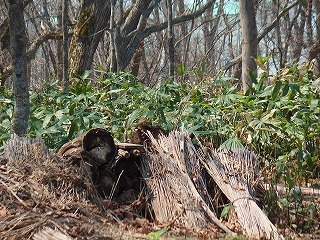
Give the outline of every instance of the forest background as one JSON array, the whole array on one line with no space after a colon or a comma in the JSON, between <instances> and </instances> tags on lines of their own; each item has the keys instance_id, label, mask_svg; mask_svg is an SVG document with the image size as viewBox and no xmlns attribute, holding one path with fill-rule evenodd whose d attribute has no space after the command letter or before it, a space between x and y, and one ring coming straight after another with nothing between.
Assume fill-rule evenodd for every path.
<instances>
[{"instance_id":1,"label":"forest background","mask_svg":"<svg viewBox=\"0 0 320 240\"><path fill-rule=\"evenodd\" d=\"M1 44L0 61L1 96L0 101L0 142L7 140L13 132L18 134L44 138L51 149L59 149L64 143L92 127L105 127L120 141L126 141L132 127L141 119L146 119L168 130L178 129L198 134L205 140L213 142L214 146L221 149L233 149L247 146L261 156L267 180L274 183L284 182L291 189L297 184L316 187L319 176L319 152L320 138L319 115L320 31L320 0L294 1L245 1L211 0L205 1L159 0L106 1L102 0L64 1L44 0L0 0L0 40ZM309 204L305 211L309 224L303 226L307 229L312 229L316 215ZM279 200L279 205L290 205L288 201ZM302 219L306 222L306 215L302 214ZM287 221L293 221L288 214Z\"/></svg>"}]
</instances>

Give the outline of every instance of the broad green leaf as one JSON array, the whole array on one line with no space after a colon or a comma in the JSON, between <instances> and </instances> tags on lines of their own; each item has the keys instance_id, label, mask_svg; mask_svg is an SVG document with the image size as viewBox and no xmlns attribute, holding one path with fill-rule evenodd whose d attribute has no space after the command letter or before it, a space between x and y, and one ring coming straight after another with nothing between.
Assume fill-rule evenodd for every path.
<instances>
[{"instance_id":1,"label":"broad green leaf","mask_svg":"<svg viewBox=\"0 0 320 240\"><path fill-rule=\"evenodd\" d=\"M48 114L43 121L43 123L42 127L45 129L51 120L51 118L55 115L53 114Z\"/></svg>"},{"instance_id":2,"label":"broad green leaf","mask_svg":"<svg viewBox=\"0 0 320 240\"><path fill-rule=\"evenodd\" d=\"M87 79L92 72L91 70L85 70L85 71L81 76L80 78L85 79Z\"/></svg>"},{"instance_id":3,"label":"broad green leaf","mask_svg":"<svg viewBox=\"0 0 320 240\"><path fill-rule=\"evenodd\" d=\"M222 143L218 149L221 150L225 149L228 150L236 150L244 148L244 147L239 139L233 138L229 138L229 139Z\"/></svg>"},{"instance_id":4,"label":"broad green leaf","mask_svg":"<svg viewBox=\"0 0 320 240\"><path fill-rule=\"evenodd\" d=\"M276 98L278 95L280 91L282 84L282 83L279 79L274 86L272 93L272 98L273 100L276 99Z\"/></svg>"},{"instance_id":5,"label":"broad green leaf","mask_svg":"<svg viewBox=\"0 0 320 240\"><path fill-rule=\"evenodd\" d=\"M282 94L283 97L287 95L289 91L289 85L287 82L286 85L283 87Z\"/></svg>"},{"instance_id":6,"label":"broad green leaf","mask_svg":"<svg viewBox=\"0 0 320 240\"><path fill-rule=\"evenodd\" d=\"M110 94L122 92L124 89L113 89L115 90L111 90L106 93L109 93Z\"/></svg>"},{"instance_id":7,"label":"broad green leaf","mask_svg":"<svg viewBox=\"0 0 320 240\"><path fill-rule=\"evenodd\" d=\"M228 215L231 209L235 209L237 207L233 206L235 205L229 204L228 205L224 207L221 213L220 217L223 219L227 220Z\"/></svg>"},{"instance_id":8,"label":"broad green leaf","mask_svg":"<svg viewBox=\"0 0 320 240\"><path fill-rule=\"evenodd\" d=\"M65 114L69 113L69 109L60 109L62 110L58 110L55 114L55 115L59 121Z\"/></svg>"},{"instance_id":9,"label":"broad green leaf","mask_svg":"<svg viewBox=\"0 0 320 240\"><path fill-rule=\"evenodd\" d=\"M163 228L155 232L152 232L148 233L148 236L151 236L154 240L158 240L162 235L166 233L169 229L170 228L166 227L164 228Z\"/></svg>"},{"instance_id":10,"label":"broad green leaf","mask_svg":"<svg viewBox=\"0 0 320 240\"><path fill-rule=\"evenodd\" d=\"M252 83L257 84L258 84L257 78L255 74L250 70L249 71L249 75L252 82Z\"/></svg>"},{"instance_id":11,"label":"broad green leaf","mask_svg":"<svg viewBox=\"0 0 320 240\"><path fill-rule=\"evenodd\" d=\"M184 64L182 64L178 67L178 71L179 75L183 75L185 72L185 68Z\"/></svg>"}]
</instances>

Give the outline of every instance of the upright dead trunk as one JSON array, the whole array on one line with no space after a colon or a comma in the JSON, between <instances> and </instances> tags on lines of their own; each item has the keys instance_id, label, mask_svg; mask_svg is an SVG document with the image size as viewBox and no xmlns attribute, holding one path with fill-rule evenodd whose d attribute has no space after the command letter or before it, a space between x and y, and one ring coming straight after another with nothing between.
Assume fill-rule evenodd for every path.
<instances>
[{"instance_id":1,"label":"upright dead trunk","mask_svg":"<svg viewBox=\"0 0 320 240\"><path fill-rule=\"evenodd\" d=\"M117 70L116 54L117 48L116 50L117 46L115 40L116 31L118 28L119 27L114 28L115 22L115 9L116 1L114 0L109 1L111 2L110 21L110 31L109 35L110 47L110 64L109 71L114 72L118 71Z\"/></svg>"},{"instance_id":2,"label":"upright dead trunk","mask_svg":"<svg viewBox=\"0 0 320 240\"><path fill-rule=\"evenodd\" d=\"M26 46L27 42L26 33L26 29L23 10L23 0L7 0L8 7L9 23L10 41L11 53L12 57L13 75L13 85L15 101L14 114L13 118L12 123L13 132L19 135L25 135L27 131L29 115L30 111L29 94L28 90L29 86L27 71Z\"/></svg>"},{"instance_id":3,"label":"upright dead trunk","mask_svg":"<svg viewBox=\"0 0 320 240\"><path fill-rule=\"evenodd\" d=\"M56 41L57 43L56 47L57 51L56 62L56 70L57 68L56 76L60 83L64 82L63 81L63 55L61 50L63 47L63 39L60 39ZM59 11L57 17L57 23L60 28L63 29L62 17L63 13L63 2L59 2Z\"/></svg>"},{"instance_id":4,"label":"upright dead trunk","mask_svg":"<svg viewBox=\"0 0 320 240\"><path fill-rule=\"evenodd\" d=\"M82 74L86 70L91 69L93 60L93 57L99 42L104 33L104 29L108 28L110 17L110 1L100 0L84 0L81 8L77 23L75 27L73 36L72 36L69 48L69 77L77 77Z\"/></svg>"},{"instance_id":5,"label":"upright dead trunk","mask_svg":"<svg viewBox=\"0 0 320 240\"><path fill-rule=\"evenodd\" d=\"M257 29L255 15L255 0L239 0L240 14L240 18L242 34L242 78L243 92L247 92L250 86L252 86L252 81L250 77L250 71L256 75L257 73L257 68L256 64L254 60L257 56L257 47L258 43L257 36Z\"/></svg>"}]
</instances>

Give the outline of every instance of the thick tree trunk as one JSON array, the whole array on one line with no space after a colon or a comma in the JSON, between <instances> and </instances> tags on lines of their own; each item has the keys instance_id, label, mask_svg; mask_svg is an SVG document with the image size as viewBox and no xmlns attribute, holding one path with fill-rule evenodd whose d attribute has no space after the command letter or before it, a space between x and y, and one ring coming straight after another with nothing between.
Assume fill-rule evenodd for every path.
<instances>
[{"instance_id":1,"label":"thick tree trunk","mask_svg":"<svg viewBox=\"0 0 320 240\"><path fill-rule=\"evenodd\" d=\"M173 19L172 12L172 0L166 0L168 16L168 28L167 35L168 33L167 42L168 48L169 66L169 77L175 78L174 77L175 66L174 47L174 30L172 20Z\"/></svg>"},{"instance_id":2,"label":"thick tree trunk","mask_svg":"<svg viewBox=\"0 0 320 240\"><path fill-rule=\"evenodd\" d=\"M240 18L242 34L242 78L243 92L247 92L250 86L252 86L252 81L250 77L250 71L256 75L257 73L257 68L256 64L254 60L257 56L257 47L258 43L257 36L257 29L255 15L255 0L240 0Z\"/></svg>"},{"instance_id":3,"label":"thick tree trunk","mask_svg":"<svg viewBox=\"0 0 320 240\"><path fill-rule=\"evenodd\" d=\"M315 31L316 39L318 39L313 46L309 51L309 60L315 59L315 67L314 65L315 74L320 75L320 18L318 17L316 20L316 27ZM314 3L314 8L317 16L319 16L320 16L320 2L319 0L315 0Z\"/></svg>"},{"instance_id":4,"label":"thick tree trunk","mask_svg":"<svg viewBox=\"0 0 320 240\"><path fill-rule=\"evenodd\" d=\"M103 30L107 28L109 23L110 17L110 1L100 0L95 1L91 0L84 0L83 4L81 8L77 23L74 30L69 49L69 77L77 77L82 74L86 70L91 69L93 60L93 57L99 42L104 33Z\"/></svg>"},{"instance_id":5,"label":"thick tree trunk","mask_svg":"<svg viewBox=\"0 0 320 240\"><path fill-rule=\"evenodd\" d=\"M137 50L133 57L131 70L132 74L138 77L140 68L140 63L142 59L142 57L145 51L144 42L142 41L139 45Z\"/></svg>"},{"instance_id":6,"label":"thick tree trunk","mask_svg":"<svg viewBox=\"0 0 320 240\"><path fill-rule=\"evenodd\" d=\"M69 67L68 60L68 48L69 48L67 23L68 15L68 0L63 0L62 9L62 19L63 39L63 55L63 66L62 71L64 87L64 91L67 92L68 92L69 88L69 80L68 65Z\"/></svg>"},{"instance_id":7,"label":"thick tree trunk","mask_svg":"<svg viewBox=\"0 0 320 240\"><path fill-rule=\"evenodd\" d=\"M13 117L12 124L13 132L19 135L25 135L27 131L30 110L29 95L29 82L27 72L26 46L27 42L26 33L26 29L23 11L23 0L8 0L8 6L10 41L11 52L13 64L13 85L15 101L14 115Z\"/></svg>"},{"instance_id":8,"label":"thick tree trunk","mask_svg":"<svg viewBox=\"0 0 320 240\"><path fill-rule=\"evenodd\" d=\"M295 33L293 37L292 52L292 58L294 62L299 62L299 60L301 56L302 49L304 44L304 34L306 22L306 20L309 11L308 6L302 7L304 6L299 6L297 10L300 14L300 23L299 23L295 21L293 22L293 26L295 30ZM308 32L308 37L312 38L312 30L311 32L309 37L309 31Z\"/></svg>"}]
</instances>

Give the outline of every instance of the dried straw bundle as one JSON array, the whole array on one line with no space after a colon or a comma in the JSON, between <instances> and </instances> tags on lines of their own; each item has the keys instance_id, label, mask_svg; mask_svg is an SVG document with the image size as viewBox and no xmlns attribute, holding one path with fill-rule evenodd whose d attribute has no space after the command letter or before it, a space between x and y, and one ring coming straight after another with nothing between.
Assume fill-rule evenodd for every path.
<instances>
[{"instance_id":1,"label":"dried straw bundle","mask_svg":"<svg viewBox=\"0 0 320 240\"><path fill-rule=\"evenodd\" d=\"M257 176L259 163L257 157L251 152L245 149L232 152L226 151L218 151L210 149L206 149L206 154L203 153L201 160L207 171L230 201L235 207L239 222L250 238L261 239L261 238L272 239L285 239L278 233L276 228L258 206L254 199L254 187L257 183Z\"/></svg>"},{"instance_id":2,"label":"dried straw bundle","mask_svg":"<svg viewBox=\"0 0 320 240\"><path fill-rule=\"evenodd\" d=\"M93 232L91 229L95 227L92 223L94 219L105 219L106 216L111 216L109 212L105 212L104 217L98 214L99 209L88 201L89 200L102 202L98 198L95 190L91 182L91 177L88 166L73 167L69 166L55 155L50 153L42 140L38 140L20 137L14 135L9 141L4 144L4 152L0 160L3 165L0 165L0 189L1 193L0 198L0 239L23 239L30 238L38 230L46 226L54 229L58 227L63 233L67 232L63 226L70 232L73 226L81 226L84 232ZM101 225L101 221L99 220L96 225L98 229L104 229Z\"/></svg>"},{"instance_id":3,"label":"dried straw bundle","mask_svg":"<svg viewBox=\"0 0 320 240\"><path fill-rule=\"evenodd\" d=\"M29 188L32 189L31 194L36 193L38 200L42 194L44 198L53 198L61 200L57 202L64 202L68 199L88 200L88 199L92 200L95 204L99 204L101 201L96 191L93 187L91 177L90 166L82 162L80 167L73 167L62 161L55 155L49 152L43 140L41 139L32 139L15 135L13 135L11 139L4 144L4 158L7 159L7 165L24 175L28 175L27 181L21 181L28 185Z\"/></svg>"},{"instance_id":4,"label":"dried straw bundle","mask_svg":"<svg viewBox=\"0 0 320 240\"><path fill-rule=\"evenodd\" d=\"M221 228L229 234L234 234L220 222L204 200L207 194L207 191L202 179L199 159L195 148L187 134L176 132L171 132L167 137L161 136L156 140L150 133L149 136L153 150L147 153L142 162L142 172L148 187L152 195L151 204L157 221L169 224L173 223L176 225L188 228L199 227L203 227L211 222L215 223Z\"/></svg>"}]
</instances>

